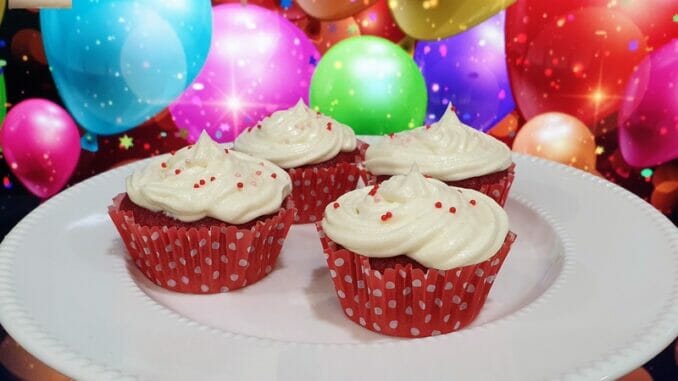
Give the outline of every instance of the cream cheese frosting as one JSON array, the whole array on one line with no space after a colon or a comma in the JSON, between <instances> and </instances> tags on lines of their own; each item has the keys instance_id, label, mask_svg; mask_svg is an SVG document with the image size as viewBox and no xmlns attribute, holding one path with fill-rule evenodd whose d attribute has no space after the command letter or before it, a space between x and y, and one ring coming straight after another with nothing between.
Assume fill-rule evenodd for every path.
<instances>
[{"instance_id":1,"label":"cream cheese frosting","mask_svg":"<svg viewBox=\"0 0 678 381\"><path fill-rule=\"evenodd\" d=\"M405 255L430 268L444 270L479 263L496 254L501 247L509 230L509 222L506 212L492 199L477 191L449 186L438 180L424 177L415 167L408 174L394 176L379 185L360 189L344 194L326 208L322 226L327 236L335 242L356 253L370 257L387 257Z\"/></svg>"},{"instance_id":2,"label":"cream cheese frosting","mask_svg":"<svg viewBox=\"0 0 678 381\"><path fill-rule=\"evenodd\" d=\"M438 122L425 126L386 137L366 150L365 166L374 175L387 175L406 174L415 162L422 173L443 181L455 181L484 175L504 170L512 164L511 151L505 144L486 134L461 123L452 109L448 109Z\"/></svg>"},{"instance_id":3,"label":"cream cheese frosting","mask_svg":"<svg viewBox=\"0 0 678 381\"><path fill-rule=\"evenodd\" d=\"M268 161L252 157L246 154L222 148L203 131L196 144L184 148L171 155L164 155L152 160L145 168L136 171L126 179L127 194L135 204L155 212L163 212L169 216L185 222L195 221L205 217L210 217L232 224L242 224L261 216L273 213L279 209L283 201L291 192L291 179L285 171Z\"/></svg>"},{"instance_id":4,"label":"cream cheese frosting","mask_svg":"<svg viewBox=\"0 0 678 381\"><path fill-rule=\"evenodd\" d=\"M310 164L316 164L332 159L340 152L349 152L355 150L357 145L355 133L351 128L311 109L300 99L298 103L290 109L277 111L242 133L237 137L234 143L234 149L258 157L264 158L283 168L292 168Z\"/></svg>"}]
</instances>

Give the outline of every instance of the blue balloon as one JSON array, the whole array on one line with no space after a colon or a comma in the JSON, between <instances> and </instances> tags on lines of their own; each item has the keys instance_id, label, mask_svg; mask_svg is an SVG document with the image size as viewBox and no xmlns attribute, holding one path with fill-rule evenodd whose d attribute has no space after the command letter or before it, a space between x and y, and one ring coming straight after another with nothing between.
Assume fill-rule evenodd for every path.
<instances>
[{"instance_id":1,"label":"blue balloon","mask_svg":"<svg viewBox=\"0 0 678 381\"><path fill-rule=\"evenodd\" d=\"M506 62L504 44L504 11L491 18L467 31L439 41L421 41L417 43L414 57L425 78L428 92L427 123L435 122L441 117L450 103L456 107L458 115L463 122L481 131L486 131L516 108L510 88Z\"/></svg>"},{"instance_id":2,"label":"blue balloon","mask_svg":"<svg viewBox=\"0 0 678 381\"><path fill-rule=\"evenodd\" d=\"M58 9L42 10L40 15L42 35L46 54L57 88L67 108L82 127L95 134L111 135L133 128L159 112L180 95L198 74L206 59L209 50L212 30L211 0L100 0L73 0L71 9Z\"/></svg>"}]
</instances>

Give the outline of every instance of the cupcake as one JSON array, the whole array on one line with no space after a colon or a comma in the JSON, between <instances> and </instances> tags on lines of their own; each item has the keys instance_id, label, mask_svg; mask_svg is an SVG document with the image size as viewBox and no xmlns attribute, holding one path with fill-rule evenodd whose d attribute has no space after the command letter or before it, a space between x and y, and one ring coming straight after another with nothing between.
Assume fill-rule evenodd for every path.
<instances>
[{"instance_id":1,"label":"cupcake","mask_svg":"<svg viewBox=\"0 0 678 381\"><path fill-rule=\"evenodd\" d=\"M452 187L438 180L425 177L414 169L408 175L396 175L380 184L356 190L345 194L327 207L322 222L316 224L339 301L346 316L356 323L368 329L382 334L404 337L422 337L447 333L463 328L476 318L505 259L516 236L509 230L508 218L504 210L491 198L474 190Z\"/></svg>"},{"instance_id":2,"label":"cupcake","mask_svg":"<svg viewBox=\"0 0 678 381\"><path fill-rule=\"evenodd\" d=\"M291 191L291 181L286 172L268 161L223 148L203 133L195 145L188 146L170 155L164 155L154 159L143 169L135 171L126 181L126 192L114 198L109 214L119 233L134 264L155 284L171 291L206 294L234 290L256 282L272 271L293 220L295 211L281 206Z\"/></svg>"},{"instance_id":3,"label":"cupcake","mask_svg":"<svg viewBox=\"0 0 678 381\"><path fill-rule=\"evenodd\" d=\"M367 149L365 163L370 183L378 183L393 175L406 174L412 165L416 164L424 175L435 178L453 186L477 190L491 197L501 205L505 204L514 176L514 166L510 150L505 144L489 135L476 130L461 123L452 109L450 107L438 122L411 130L390 135Z\"/></svg>"},{"instance_id":4,"label":"cupcake","mask_svg":"<svg viewBox=\"0 0 678 381\"><path fill-rule=\"evenodd\" d=\"M234 144L234 149L258 157L266 159L287 170L292 180L293 186L292 193L286 203L286 208L297 208L295 223L306 223L319 221L327 204L345 192L355 189L362 172L358 165L362 161L366 144L357 140L355 134L351 128L308 108L300 99L295 106L289 109L275 112L238 136Z\"/></svg>"}]
</instances>

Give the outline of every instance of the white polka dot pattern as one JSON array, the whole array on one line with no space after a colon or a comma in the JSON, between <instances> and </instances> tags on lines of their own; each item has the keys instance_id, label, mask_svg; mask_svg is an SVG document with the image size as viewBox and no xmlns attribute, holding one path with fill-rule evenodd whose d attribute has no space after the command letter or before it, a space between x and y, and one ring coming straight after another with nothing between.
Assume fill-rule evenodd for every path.
<instances>
[{"instance_id":1,"label":"white polka dot pattern","mask_svg":"<svg viewBox=\"0 0 678 381\"><path fill-rule=\"evenodd\" d=\"M358 140L358 149L359 155L356 155L355 163L338 163L332 166L323 167L319 166L300 168L293 168L288 170L293 185L291 194L287 199L285 208L296 208L298 212L293 223L298 224L312 223L321 220L326 206L345 193L355 189L359 178L364 176L363 172L358 163L362 161L362 156L368 145Z\"/></svg>"},{"instance_id":2,"label":"white polka dot pattern","mask_svg":"<svg viewBox=\"0 0 678 381\"><path fill-rule=\"evenodd\" d=\"M129 254L138 268L153 282L171 291L200 294L216 293L234 290L256 282L272 271L295 215L295 209L281 209L278 214L263 221L248 229L240 229L235 226L202 228L198 229L148 227L136 224L131 213L120 211L119 206L125 194L120 194L113 201L113 205L109 207L109 214L127 248Z\"/></svg>"},{"instance_id":3,"label":"white polka dot pattern","mask_svg":"<svg viewBox=\"0 0 678 381\"><path fill-rule=\"evenodd\" d=\"M478 264L444 271L430 269L426 272L407 266L400 265L384 270L383 274L370 268L369 259L339 247L323 234L321 225L316 223L331 274L335 274L331 278L337 291L338 299L347 317L365 328L387 335L405 337L423 337L455 331L469 324L476 318L486 299L492 285L492 281L501 267L516 237L514 233L509 232L501 249L487 260Z\"/></svg>"}]
</instances>

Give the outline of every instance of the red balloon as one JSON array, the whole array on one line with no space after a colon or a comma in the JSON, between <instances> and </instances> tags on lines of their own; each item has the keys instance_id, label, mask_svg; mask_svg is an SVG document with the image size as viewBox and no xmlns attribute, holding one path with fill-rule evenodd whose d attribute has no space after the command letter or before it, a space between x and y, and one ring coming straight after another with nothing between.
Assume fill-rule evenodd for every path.
<instances>
[{"instance_id":1,"label":"red balloon","mask_svg":"<svg viewBox=\"0 0 678 381\"><path fill-rule=\"evenodd\" d=\"M589 126L617 111L627 82L635 67L647 54L650 45L665 41L670 35L664 18L671 20L676 6L669 1L655 0L643 2L643 11L622 2L612 3L600 0L549 1L545 0L531 1L520 0L508 9L506 19L506 52L513 93L520 112L528 119L540 113L551 111L560 111L577 117Z\"/></svg>"},{"instance_id":2,"label":"red balloon","mask_svg":"<svg viewBox=\"0 0 678 381\"><path fill-rule=\"evenodd\" d=\"M48 198L61 190L71 176L77 164L80 153L80 138L78 128L69 114L60 106L48 100L34 98L25 100L17 104L9 111L0 130L0 140L5 158L12 171L28 190L37 196L43 198Z\"/></svg>"},{"instance_id":3,"label":"red balloon","mask_svg":"<svg viewBox=\"0 0 678 381\"><path fill-rule=\"evenodd\" d=\"M313 43L322 55L333 46L342 40L360 35L360 30L355 20L351 17L339 20L331 21L322 21L308 17L308 22L301 28Z\"/></svg>"},{"instance_id":4,"label":"red balloon","mask_svg":"<svg viewBox=\"0 0 678 381\"><path fill-rule=\"evenodd\" d=\"M396 43L402 40L406 36L397 25L394 20L389 9L387 0L378 0L375 4L353 16L358 24L361 35L373 35L388 39Z\"/></svg>"}]
</instances>

